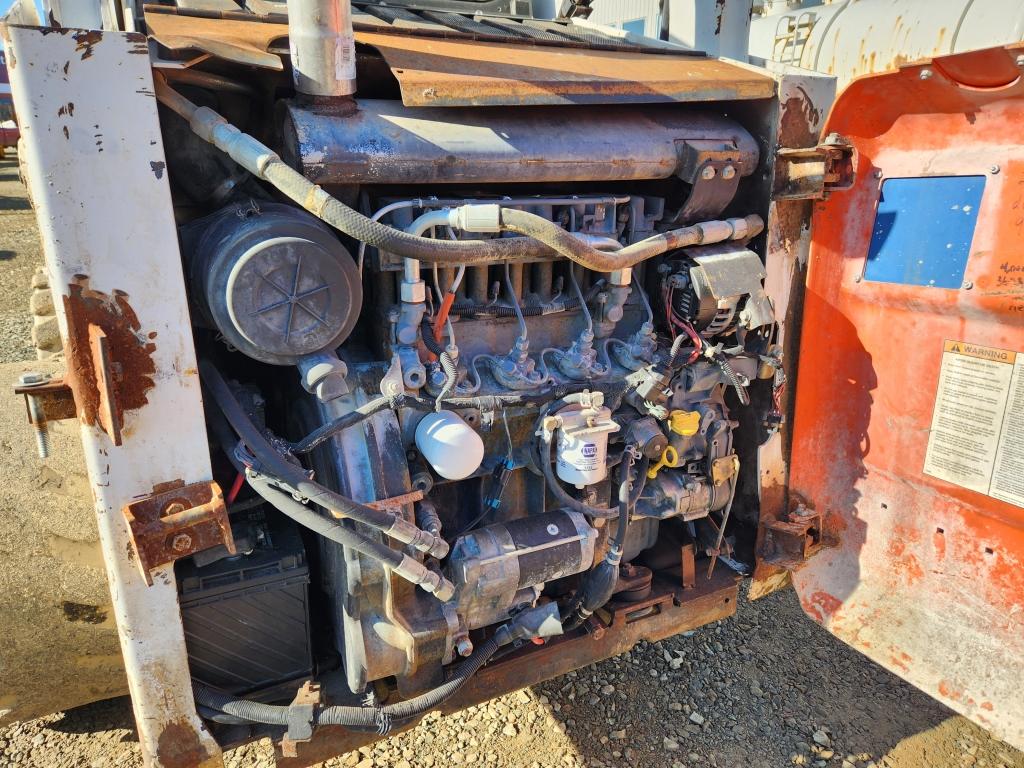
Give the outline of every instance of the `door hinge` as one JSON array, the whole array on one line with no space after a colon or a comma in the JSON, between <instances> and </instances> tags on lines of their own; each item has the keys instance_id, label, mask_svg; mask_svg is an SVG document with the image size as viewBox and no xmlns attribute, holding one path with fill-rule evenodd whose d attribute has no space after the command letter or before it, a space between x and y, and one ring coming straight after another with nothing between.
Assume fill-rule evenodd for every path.
<instances>
[{"instance_id":1,"label":"door hinge","mask_svg":"<svg viewBox=\"0 0 1024 768\"><path fill-rule=\"evenodd\" d=\"M783 148L776 151L775 173L772 196L774 200L826 199L832 192L849 189L855 181L855 152L853 146L840 135L833 133L815 147L797 149L793 148Z\"/></svg>"}]
</instances>

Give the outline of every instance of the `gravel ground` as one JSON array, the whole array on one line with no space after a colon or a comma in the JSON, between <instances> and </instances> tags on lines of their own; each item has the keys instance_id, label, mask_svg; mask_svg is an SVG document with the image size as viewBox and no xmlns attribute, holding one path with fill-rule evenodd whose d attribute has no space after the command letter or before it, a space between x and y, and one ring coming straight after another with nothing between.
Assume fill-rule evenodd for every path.
<instances>
[{"instance_id":1,"label":"gravel ground","mask_svg":"<svg viewBox=\"0 0 1024 768\"><path fill-rule=\"evenodd\" d=\"M6 159L0 161L0 340L0 362L13 362L34 358L34 350L29 337L32 323L28 310L29 287L32 274L36 266L42 262L40 244L34 216L19 178L16 157L9 151Z\"/></svg>"},{"instance_id":2,"label":"gravel ground","mask_svg":"<svg viewBox=\"0 0 1024 768\"><path fill-rule=\"evenodd\" d=\"M461 765L527 768L569 768L611 766L663 768L697 765L729 767L807 765L816 768L1024 768L1024 756L836 640L804 616L793 593L787 590L754 603L741 600L736 617L656 644L641 644L628 654L445 718L430 717L413 731L324 763L332 768L444 768ZM122 697L0 729L0 765L64 768L142 766L128 699ZM0 161L0 339L0 362L33 358L26 305L31 274L40 257L38 240L13 160ZM270 742L259 742L226 754L228 767L272 765Z\"/></svg>"}]
</instances>

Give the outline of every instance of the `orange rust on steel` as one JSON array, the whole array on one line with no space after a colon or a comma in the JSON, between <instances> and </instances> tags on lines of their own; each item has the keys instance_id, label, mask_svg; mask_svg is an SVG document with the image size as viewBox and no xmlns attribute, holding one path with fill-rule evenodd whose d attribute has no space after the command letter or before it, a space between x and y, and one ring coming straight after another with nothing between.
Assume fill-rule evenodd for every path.
<instances>
[{"instance_id":1,"label":"orange rust on steel","mask_svg":"<svg viewBox=\"0 0 1024 768\"><path fill-rule=\"evenodd\" d=\"M111 295L89 288L88 278L83 276L68 286L68 294L63 297L67 328L65 350L68 363L66 379L73 392L81 421L87 425L99 425L106 430L115 443L119 443L119 429L109 429L111 425L123 424L125 412L141 408L148 403L147 392L155 386L153 378L156 370L152 355L156 348L151 338L156 334L143 335L139 320L125 293L116 290Z\"/></svg>"},{"instance_id":2,"label":"orange rust on steel","mask_svg":"<svg viewBox=\"0 0 1024 768\"><path fill-rule=\"evenodd\" d=\"M682 564L681 573L681 584L686 589L692 589L696 587L695 554L695 545L691 542L681 546L681 559Z\"/></svg>"},{"instance_id":3,"label":"orange rust on steel","mask_svg":"<svg viewBox=\"0 0 1024 768\"><path fill-rule=\"evenodd\" d=\"M45 421L55 421L76 418L76 407L73 394L70 388L63 379L57 378L38 385L19 385L14 388L14 393L36 399L37 410ZM29 423L33 421L29 413Z\"/></svg>"},{"instance_id":4,"label":"orange rust on steel","mask_svg":"<svg viewBox=\"0 0 1024 768\"><path fill-rule=\"evenodd\" d=\"M738 578L721 568L710 581L701 579L694 590L684 590L677 583L655 580L652 597L642 603L610 604L611 620L601 633L580 632L571 636L551 638L544 646L530 645L486 665L462 688L438 709L448 714L522 688L530 686L625 652L642 640L652 642L726 618L734 613L738 591ZM285 758L277 749L277 768L303 768L371 743L381 738L375 734L355 732L332 726L319 729L311 742L298 744L298 758ZM652 606L656 606L649 615L636 616Z\"/></svg>"},{"instance_id":5,"label":"orange rust on steel","mask_svg":"<svg viewBox=\"0 0 1024 768\"><path fill-rule=\"evenodd\" d=\"M405 106L482 106L507 104L638 103L766 98L774 95L774 81L768 77L724 61L704 57L550 48L456 40L443 40L364 32L356 34L357 41L375 47L388 63L399 82Z\"/></svg>"},{"instance_id":6,"label":"orange rust on steel","mask_svg":"<svg viewBox=\"0 0 1024 768\"><path fill-rule=\"evenodd\" d=\"M122 509L130 530L132 544L140 569L148 584L152 584L151 570L181 558L223 544L231 554L235 554L235 546L223 496L217 483L212 481L194 483L186 486L181 480L155 486L152 495L128 504Z\"/></svg>"},{"instance_id":7,"label":"orange rust on steel","mask_svg":"<svg viewBox=\"0 0 1024 768\"><path fill-rule=\"evenodd\" d=\"M287 27L279 24L241 21L229 19L216 19L148 12L144 16L149 35L163 46L173 51L195 49L229 61L279 71L284 69L280 55L270 51L275 42L283 43L287 36Z\"/></svg>"},{"instance_id":8,"label":"orange rust on steel","mask_svg":"<svg viewBox=\"0 0 1024 768\"><path fill-rule=\"evenodd\" d=\"M425 493L421 490L416 490L411 492L388 498L364 503L364 506L379 510L399 508L407 504L413 503L425 499Z\"/></svg>"},{"instance_id":9,"label":"orange rust on steel","mask_svg":"<svg viewBox=\"0 0 1024 768\"><path fill-rule=\"evenodd\" d=\"M194 725L182 719L169 722L163 728L158 738L156 755L160 765L164 768L193 768L214 763L207 763L218 756L211 754L198 739Z\"/></svg>"},{"instance_id":10,"label":"orange rust on steel","mask_svg":"<svg viewBox=\"0 0 1024 768\"><path fill-rule=\"evenodd\" d=\"M448 39L391 33L358 31L356 42L373 47L382 55L399 82L405 106L472 106L522 104L622 103L681 102L767 98L775 94L772 78L724 61L699 56L606 51ZM275 43L283 43L286 27L273 23L206 18L149 12L145 17L149 35L171 50L197 49L231 61L280 70L280 56L269 51Z\"/></svg>"}]
</instances>

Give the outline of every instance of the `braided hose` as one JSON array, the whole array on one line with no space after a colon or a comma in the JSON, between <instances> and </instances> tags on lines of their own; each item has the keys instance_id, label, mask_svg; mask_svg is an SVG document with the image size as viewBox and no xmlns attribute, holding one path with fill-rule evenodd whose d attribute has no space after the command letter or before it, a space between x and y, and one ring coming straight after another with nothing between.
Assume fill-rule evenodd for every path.
<instances>
[{"instance_id":1,"label":"braided hose","mask_svg":"<svg viewBox=\"0 0 1024 768\"><path fill-rule=\"evenodd\" d=\"M492 231L513 232L527 237L480 240L447 240L427 238L397 230L365 216L339 201L289 166L269 148L238 129L213 110L197 106L172 88L161 74L154 78L156 99L186 120L195 134L223 151L243 167L325 222L356 240L408 259L454 265L470 265L550 257L554 254L562 255L593 271L610 272L628 268L651 257L676 248L752 237L763 229L764 221L757 216L701 223L657 235L613 252L604 252L580 240L545 218L523 211L494 207L501 214ZM488 206L465 206L466 209L480 209Z\"/></svg>"}]
</instances>

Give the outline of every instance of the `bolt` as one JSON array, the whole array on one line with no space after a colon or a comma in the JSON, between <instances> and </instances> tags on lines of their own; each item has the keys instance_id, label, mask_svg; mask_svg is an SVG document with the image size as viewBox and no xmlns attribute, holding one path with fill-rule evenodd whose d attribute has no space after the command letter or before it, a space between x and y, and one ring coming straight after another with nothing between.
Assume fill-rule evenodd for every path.
<instances>
[{"instance_id":1,"label":"bolt","mask_svg":"<svg viewBox=\"0 0 1024 768\"><path fill-rule=\"evenodd\" d=\"M456 652L462 657L467 657L471 655L473 651L473 644L467 636L463 636L456 640Z\"/></svg>"},{"instance_id":2,"label":"bolt","mask_svg":"<svg viewBox=\"0 0 1024 768\"><path fill-rule=\"evenodd\" d=\"M969 290L973 289L973 282L968 280L964 282L962 286L964 290Z\"/></svg>"},{"instance_id":3,"label":"bolt","mask_svg":"<svg viewBox=\"0 0 1024 768\"><path fill-rule=\"evenodd\" d=\"M50 450L47 420L40 407L39 401L37 397L29 395L27 398L30 420L36 440L37 450L37 454L40 459L44 459L48 458Z\"/></svg>"},{"instance_id":4,"label":"bolt","mask_svg":"<svg viewBox=\"0 0 1024 768\"><path fill-rule=\"evenodd\" d=\"M922 80L926 80L930 79L933 75L932 70L928 69L922 69L919 74L919 78Z\"/></svg>"},{"instance_id":5,"label":"bolt","mask_svg":"<svg viewBox=\"0 0 1024 768\"><path fill-rule=\"evenodd\" d=\"M1023 55L1016 57L1016 63L1019 67L1020 66L1024 67L1024 55Z\"/></svg>"},{"instance_id":6,"label":"bolt","mask_svg":"<svg viewBox=\"0 0 1024 768\"><path fill-rule=\"evenodd\" d=\"M875 179L880 179L883 177L883 173L881 169L876 169L873 174Z\"/></svg>"},{"instance_id":7,"label":"bolt","mask_svg":"<svg viewBox=\"0 0 1024 768\"><path fill-rule=\"evenodd\" d=\"M47 422L42 421L33 425L33 429L35 434L37 447L37 454L40 459L44 459L48 458L50 450Z\"/></svg>"},{"instance_id":8,"label":"bolt","mask_svg":"<svg viewBox=\"0 0 1024 768\"><path fill-rule=\"evenodd\" d=\"M177 552L181 553L189 550L192 545L192 539L188 534L180 533L173 537L171 547Z\"/></svg>"},{"instance_id":9,"label":"bolt","mask_svg":"<svg viewBox=\"0 0 1024 768\"><path fill-rule=\"evenodd\" d=\"M735 176L736 171L734 167L730 165L726 165L722 170L722 178L725 180L729 180Z\"/></svg>"},{"instance_id":10,"label":"bolt","mask_svg":"<svg viewBox=\"0 0 1024 768\"><path fill-rule=\"evenodd\" d=\"M989 170L991 174L998 174L1000 171L1000 166L998 165L994 165L990 166Z\"/></svg>"},{"instance_id":11,"label":"bolt","mask_svg":"<svg viewBox=\"0 0 1024 768\"><path fill-rule=\"evenodd\" d=\"M185 511L185 504L175 501L167 504L164 509L164 515L169 516Z\"/></svg>"},{"instance_id":12,"label":"bolt","mask_svg":"<svg viewBox=\"0 0 1024 768\"><path fill-rule=\"evenodd\" d=\"M862 281L862 277L861 275L857 275L856 277L855 275L854 281L855 283L859 283Z\"/></svg>"},{"instance_id":13,"label":"bolt","mask_svg":"<svg viewBox=\"0 0 1024 768\"><path fill-rule=\"evenodd\" d=\"M716 174L715 168L709 165L703 168L700 174L702 179L706 180L710 180L714 178Z\"/></svg>"},{"instance_id":14,"label":"bolt","mask_svg":"<svg viewBox=\"0 0 1024 768\"><path fill-rule=\"evenodd\" d=\"M558 535L559 529L557 525L553 524L549 524L546 529L547 533L552 536Z\"/></svg>"}]
</instances>

